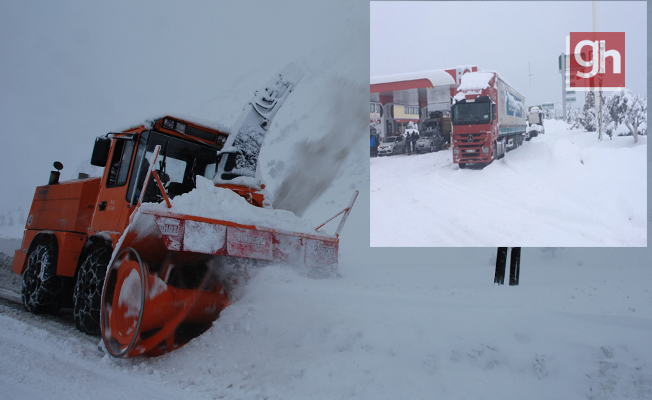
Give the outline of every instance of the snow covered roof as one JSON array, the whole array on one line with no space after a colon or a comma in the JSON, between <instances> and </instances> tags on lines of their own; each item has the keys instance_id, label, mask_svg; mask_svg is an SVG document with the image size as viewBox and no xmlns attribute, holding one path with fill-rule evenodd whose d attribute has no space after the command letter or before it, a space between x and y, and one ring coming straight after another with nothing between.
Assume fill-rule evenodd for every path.
<instances>
[{"instance_id":1,"label":"snow covered roof","mask_svg":"<svg viewBox=\"0 0 652 400\"><path fill-rule=\"evenodd\" d=\"M374 77L370 78L370 85L383 85L383 91L400 90L440 86L446 86L455 85L455 81L451 75L444 70L430 70ZM392 84L396 84L397 89L394 89ZM375 92L372 87L372 92Z\"/></svg>"},{"instance_id":2,"label":"snow covered roof","mask_svg":"<svg viewBox=\"0 0 652 400\"><path fill-rule=\"evenodd\" d=\"M481 90L486 89L489 85L489 81L494 77L494 73L486 72L472 72L472 73L463 74L461 83L458 89L459 91L466 90Z\"/></svg>"}]
</instances>

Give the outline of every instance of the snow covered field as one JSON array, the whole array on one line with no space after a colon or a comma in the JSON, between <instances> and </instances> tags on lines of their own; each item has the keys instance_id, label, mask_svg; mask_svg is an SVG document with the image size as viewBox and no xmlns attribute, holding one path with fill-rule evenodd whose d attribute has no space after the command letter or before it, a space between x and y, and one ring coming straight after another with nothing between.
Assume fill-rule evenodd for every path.
<instances>
[{"instance_id":1,"label":"snow covered field","mask_svg":"<svg viewBox=\"0 0 652 400\"><path fill-rule=\"evenodd\" d=\"M168 399L299 399L311 398L410 399L652 399L652 271L644 249L524 249L520 287L492 286L494 249L432 249L432 263L416 264L408 258L400 265L366 265L342 260L338 275L323 279L311 279L295 268L279 265L257 270L245 288L242 298L224 311L212 329L183 348L158 358L140 357L128 360L113 360L97 349L98 340L76 332L73 326L56 324L0 303L0 386L5 399L111 399L149 397ZM419 248L411 259L424 259ZM59 320L72 319L64 314Z\"/></svg>"},{"instance_id":2,"label":"snow covered field","mask_svg":"<svg viewBox=\"0 0 652 400\"><path fill-rule=\"evenodd\" d=\"M635 145L632 137L616 137L598 142L596 133L579 130L567 130L567 124L561 121L546 121L546 132L507 154L504 158L484 168L460 170L453 162L450 151L408 156L403 155L371 159L370 174L371 203L371 246L387 247L420 246L426 247L447 246L647 246L647 137L642 137Z\"/></svg>"}]
</instances>

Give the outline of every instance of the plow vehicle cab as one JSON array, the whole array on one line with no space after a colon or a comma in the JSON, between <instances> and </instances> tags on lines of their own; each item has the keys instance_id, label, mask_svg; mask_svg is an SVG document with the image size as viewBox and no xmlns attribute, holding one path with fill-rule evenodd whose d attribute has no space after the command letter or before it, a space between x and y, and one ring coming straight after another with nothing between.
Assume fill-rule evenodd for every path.
<instances>
[{"instance_id":1,"label":"plow vehicle cab","mask_svg":"<svg viewBox=\"0 0 652 400\"><path fill-rule=\"evenodd\" d=\"M168 116L151 121L150 126L141 125L119 133L111 133L96 139L90 164L105 168L102 178L82 178L65 182L51 179L49 185L38 187L31 207L21 248L16 250L12 270L23 275L22 299L27 310L38 313L56 313L62 307L73 307L76 326L84 333L100 334L100 300L106 269L114 248L128 225L132 213L136 210L155 147L162 146L162 156L155 167L163 183L162 190L151 177L143 195L143 202L156 202L163 199L163 193L171 198L193 190L198 175L212 178L215 172L218 152L226 141L228 133Z\"/></svg>"}]
</instances>

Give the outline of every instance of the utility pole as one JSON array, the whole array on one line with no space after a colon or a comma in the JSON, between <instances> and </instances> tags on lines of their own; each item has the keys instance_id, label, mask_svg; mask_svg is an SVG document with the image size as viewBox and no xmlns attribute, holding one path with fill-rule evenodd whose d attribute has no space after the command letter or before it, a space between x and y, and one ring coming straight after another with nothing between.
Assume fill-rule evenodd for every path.
<instances>
[{"instance_id":1,"label":"utility pole","mask_svg":"<svg viewBox=\"0 0 652 400\"><path fill-rule=\"evenodd\" d=\"M593 89L598 93L598 98L596 103L598 108L597 112L598 120L598 131L599 135L598 138L600 142L603 138L602 129L602 104L603 100L602 95L602 86L601 77L597 77L598 85ZM593 25L593 32L600 32L599 23L599 1L592 1ZM593 63L600 62L601 55L604 54L604 49L601 45L599 49L599 54L593 54Z\"/></svg>"},{"instance_id":2,"label":"utility pole","mask_svg":"<svg viewBox=\"0 0 652 400\"><path fill-rule=\"evenodd\" d=\"M530 61L528 64L529 78L530 94L529 92L530 97L530 101L529 102L530 106L532 105L531 84L531 78L532 76L530 68Z\"/></svg>"},{"instance_id":3,"label":"utility pole","mask_svg":"<svg viewBox=\"0 0 652 400\"><path fill-rule=\"evenodd\" d=\"M562 76L562 105L563 119L565 122L567 118L566 101L566 53L562 53L559 57L559 71Z\"/></svg>"}]
</instances>

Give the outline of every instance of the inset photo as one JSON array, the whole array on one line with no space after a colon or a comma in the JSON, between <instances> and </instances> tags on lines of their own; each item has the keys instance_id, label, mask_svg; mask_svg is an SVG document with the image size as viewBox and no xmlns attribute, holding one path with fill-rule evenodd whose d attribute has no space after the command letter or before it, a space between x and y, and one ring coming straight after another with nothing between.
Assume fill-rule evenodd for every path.
<instances>
[{"instance_id":1,"label":"inset photo","mask_svg":"<svg viewBox=\"0 0 652 400\"><path fill-rule=\"evenodd\" d=\"M370 2L370 247L647 247L647 6L645 2L439 2Z\"/></svg>"}]
</instances>

